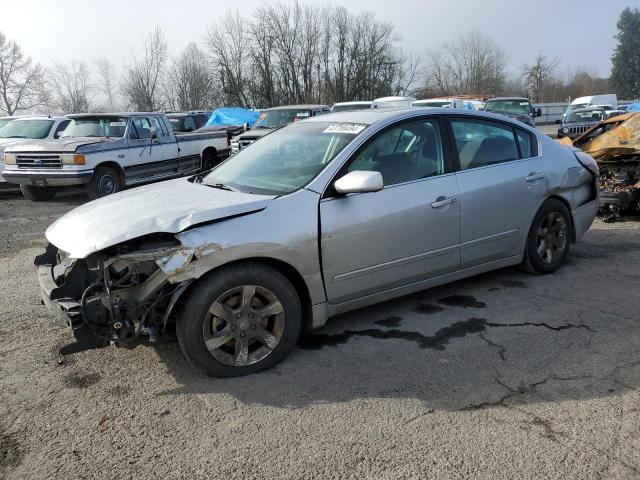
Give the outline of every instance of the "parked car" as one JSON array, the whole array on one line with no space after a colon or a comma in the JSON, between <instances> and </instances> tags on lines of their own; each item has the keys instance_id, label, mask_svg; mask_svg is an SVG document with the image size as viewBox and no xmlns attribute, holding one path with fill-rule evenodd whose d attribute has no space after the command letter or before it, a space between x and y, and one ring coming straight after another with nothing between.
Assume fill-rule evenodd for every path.
<instances>
[{"instance_id":1,"label":"parked car","mask_svg":"<svg viewBox=\"0 0 640 480\"><path fill-rule=\"evenodd\" d=\"M85 185L88 196L93 199L115 193L128 186L179 176L188 175L213 166L229 155L226 132L212 132L175 135L165 115L154 113L131 113L113 114L69 114L70 123L59 139L24 143L7 148L4 153L5 170L4 177L7 182L18 184L24 196L36 202L52 198L60 186ZM12 121L6 128L14 126Z\"/></svg>"},{"instance_id":2,"label":"parked car","mask_svg":"<svg viewBox=\"0 0 640 480\"><path fill-rule=\"evenodd\" d=\"M465 109L465 103L463 100L456 98L434 98L432 99L427 99L417 100L412 103L412 107L442 108L461 109Z\"/></svg>"},{"instance_id":3,"label":"parked car","mask_svg":"<svg viewBox=\"0 0 640 480\"><path fill-rule=\"evenodd\" d=\"M44 303L79 336L90 332L102 341L128 347L143 337L155 340L170 331L173 321L184 356L211 376L232 376L257 372L282 360L296 343L301 328L321 328L330 316L494 269L519 264L540 274L554 272L591 224L598 208L596 165L589 155L562 145L526 125L503 116L461 110L373 109L315 117L280 129L244 149L208 173L134 189L78 207L55 222L46 230L47 252L35 259Z\"/></svg>"},{"instance_id":4,"label":"parked car","mask_svg":"<svg viewBox=\"0 0 640 480\"><path fill-rule=\"evenodd\" d=\"M335 103L331 108L332 113L336 112L347 111L359 110L364 109L370 109L372 105L372 101L352 101L348 102L343 102Z\"/></svg>"},{"instance_id":5,"label":"parked car","mask_svg":"<svg viewBox=\"0 0 640 480\"><path fill-rule=\"evenodd\" d=\"M607 106L611 109L617 109L618 103L616 94L602 94L598 95L594 95L579 97L575 98L570 104L565 113L565 117L571 110L596 106Z\"/></svg>"},{"instance_id":6,"label":"parked car","mask_svg":"<svg viewBox=\"0 0 640 480\"><path fill-rule=\"evenodd\" d=\"M567 137L573 139L581 135L592 127L608 117L607 113L603 107L593 107L589 108L574 109L568 112L566 116L564 117L563 122L557 133L558 138Z\"/></svg>"},{"instance_id":7,"label":"parked car","mask_svg":"<svg viewBox=\"0 0 640 480\"><path fill-rule=\"evenodd\" d=\"M535 128L535 118L541 116L542 113L540 108L534 109L529 99L522 97L496 97L487 100L483 108L484 111L505 115L516 119Z\"/></svg>"},{"instance_id":8,"label":"parked car","mask_svg":"<svg viewBox=\"0 0 640 480\"><path fill-rule=\"evenodd\" d=\"M204 127L212 113L210 112L180 112L178 113L169 113L166 115L172 128L175 133L189 133Z\"/></svg>"},{"instance_id":9,"label":"parked car","mask_svg":"<svg viewBox=\"0 0 640 480\"><path fill-rule=\"evenodd\" d=\"M231 140L231 153L235 153L275 130L293 122L297 122L312 117L329 113L331 109L326 105L292 105L288 106L270 108L262 111L250 131L235 137Z\"/></svg>"},{"instance_id":10,"label":"parked car","mask_svg":"<svg viewBox=\"0 0 640 480\"><path fill-rule=\"evenodd\" d=\"M387 97L383 97L376 99L372 102L372 108L391 108L406 107L410 107L416 99L414 97L392 96Z\"/></svg>"},{"instance_id":11,"label":"parked car","mask_svg":"<svg viewBox=\"0 0 640 480\"><path fill-rule=\"evenodd\" d=\"M2 158L4 151L8 147L33 141L34 140L52 140L58 138L64 131L68 125L70 120L64 116L55 117L37 116L30 116L26 117L5 117L7 120L0 129L0 158ZM5 166L2 160L0 160L0 189L14 189L19 188L15 184L7 182L3 176Z\"/></svg>"}]
</instances>

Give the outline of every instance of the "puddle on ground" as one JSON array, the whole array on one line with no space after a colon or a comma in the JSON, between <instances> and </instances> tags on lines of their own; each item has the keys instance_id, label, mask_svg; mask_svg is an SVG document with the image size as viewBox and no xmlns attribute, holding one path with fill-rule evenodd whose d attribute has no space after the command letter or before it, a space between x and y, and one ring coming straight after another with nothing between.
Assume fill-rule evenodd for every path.
<instances>
[{"instance_id":1,"label":"puddle on ground","mask_svg":"<svg viewBox=\"0 0 640 480\"><path fill-rule=\"evenodd\" d=\"M388 327L395 327L399 326L403 318L399 316L390 316L380 320L374 322L374 323L381 326Z\"/></svg>"},{"instance_id":2,"label":"puddle on ground","mask_svg":"<svg viewBox=\"0 0 640 480\"><path fill-rule=\"evenodd\" d=\"M484 318L471 318L470 319L452 324L439 330L432 336L427 336L413 331L370 329L355 331L347 331L337 334L315 334L309 333L301 335L298 345L301 349L310 350L318 350L326 346L335 346L347 343L353 336L368 337L378 339L399 339L413 342L420 348L426 348L438 350L443 350L451 338L460 338L472 333L479 333L486 330L487 322Z\"/></svg>"},{"instance_id":3,"label":"puddle on ground","mask_svg":"<svg viewBox=\"0 0 640 480\"><path fill-rule=\"evenodd\" d=\"M438 302L448 306L453 306L465 308L486 308L486 302L478 301L475 297L468 295L451 295L451 296L440 298Z\"/></svg>"},{"instance_id":4,"label":"puddle on ground","mask_svg":"<svg viewBox=\"0 0 640 480\"><path fill-rule=\"evenodd\" d=\"M443 311L445 308L438 305L429 304L429 303L418 302L412 310L413 312L425 314L430 315Z\"/></svg>"}]
</instances>

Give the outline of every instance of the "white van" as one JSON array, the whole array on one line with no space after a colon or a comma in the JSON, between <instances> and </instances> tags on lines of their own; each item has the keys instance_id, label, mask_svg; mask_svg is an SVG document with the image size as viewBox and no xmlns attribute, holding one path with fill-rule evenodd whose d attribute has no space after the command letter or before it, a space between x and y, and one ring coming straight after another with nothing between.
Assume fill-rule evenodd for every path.
<instances>
[{"instance_id":1,"label":"white van","mask_svg":"<svg viewBox=\"0 0 640 480\"><path fill-rule=\"evenodd\" d=\"M434 98L430 99L424 99L413 102L412 106L415 107L440 108L463 109L465 108L463 100L456 98Z\"/></svg>"},{"instance_id":2,"label":"white van","mask_svg":"<svg viewBox=\"0 0 640 480\"><path fill-rule=\"evenodd\" d=\"M564 115L566 116L567 113L578 108L586 108L594 106L603 106L612 107L612 109L616 109L618 105L617 100L616 94L599 94L601 95L596 95L580 97L577 98L572 101Z\"/></svg>"},{"instance_id":3,"label":"white van","mask_svg":"<svg viewBox=\"0 0 640 480\"><path fill-rule=\"evenodd\" d=\"M380 108L403 107L411 107L412 103L416 101L415 97L390 96L376 99L372 102L371 108Z\"/></svg>"}]
</instances>

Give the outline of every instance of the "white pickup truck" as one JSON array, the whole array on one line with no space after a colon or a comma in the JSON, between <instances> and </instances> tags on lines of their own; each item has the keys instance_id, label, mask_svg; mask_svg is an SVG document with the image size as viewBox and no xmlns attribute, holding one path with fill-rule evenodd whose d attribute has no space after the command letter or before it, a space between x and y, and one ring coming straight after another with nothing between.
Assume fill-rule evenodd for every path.
<instances>
[{"instance_id":1,"label":"white pickup truck","mask_svg":"<svg viewBox=\"0 0 640 480\"><path fill-rule=\"evenodd\" d=\"M24 143L6 148L4 154L5 169L3 173L5 181L19 185L23 195L34 201L42 201L52 198L60 186L85 185L88 196L93 199L115 193L127 186L196 173L214 166L230 154L226 132L194 133L175 135L166 117L156 113L124 113L120 114L91 114L69 115L70 123L58 140Z\"/></svg>"}]
</instances>

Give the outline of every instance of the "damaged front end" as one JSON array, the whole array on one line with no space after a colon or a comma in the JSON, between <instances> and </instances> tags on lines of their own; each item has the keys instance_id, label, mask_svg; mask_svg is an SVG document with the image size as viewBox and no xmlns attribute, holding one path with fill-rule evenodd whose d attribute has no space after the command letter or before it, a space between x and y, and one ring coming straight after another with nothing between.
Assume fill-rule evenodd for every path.
<instances>
[{"instance_id":1,"label":"damaged front end","mask_svg":"<svg viewBox=\"0 0 640 480\"><path fill-rule=\"evenodd\" d=\"M577 147L594 158L598 165L600 172L600 212L610 221L615 219L622 213L638 213L640 209L640 113L624 114L602 121L571 142L568 138L559 139L560 143Z\"/></svg>"},{"instance_id":2,"label":"damaged front end","mask_svg":"<svg viewBox=\"0 0 640 480\"><path fill-rule=\"evenodd\" d=\"M215 251L211 245L194 250L184 246L171 234L154 234L106 249L81 259L73 259L53 245L49 244L45 253L35 258L43 301L61 323L73 329L77 339L85 338L87 332L102 345L113 344L123 347L132 347L143 338L155 343L169 332L175 305L193 279L187 276L190 264L204 253Z\"/></svg>"}]
</instances>

